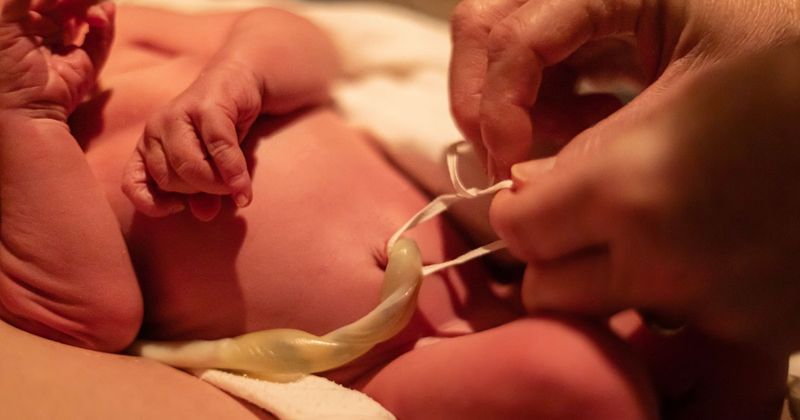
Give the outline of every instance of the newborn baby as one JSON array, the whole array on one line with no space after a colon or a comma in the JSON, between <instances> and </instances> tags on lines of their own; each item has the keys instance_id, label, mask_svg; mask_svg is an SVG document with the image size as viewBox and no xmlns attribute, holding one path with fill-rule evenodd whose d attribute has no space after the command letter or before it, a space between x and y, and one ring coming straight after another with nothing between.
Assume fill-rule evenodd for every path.
<instances>
[{"instance_id":1,"label":"newborn baby","mask_svg":"<svg viewBox=\"0 0 800 420\"><path fill-rule=\"evenodd\" d=\"M388 162L364 135L348 127L324 102L324 89L335 74L335 53L325 38L303 20L278 10L259 10L239 19L225 42L230 16L205 17L206 21L149 10L125 9L120 12L120 36L100 84L113 94L95 108L89 102L72 121L107 121L98 134L84 138L81 133L96 132L87 127L79 132L89 162L106 192L122 225L144 295L145 315L142 337L162 340L220 338L268 328L295 328L321 335L362 317L379 302L386 259L386 240L412 215L430 200ZM539 403L511 377L523 378L519 367L543 364L536 377L554 368L550 359L532 360L536 350L564 357L553 349L562 340L588 340L569 352L594 351L596 345L580 329L549 320L519 320L517 297L494 285L489 272L478 263L424 278L419 295L418 308L409 326L398 336L351 364L325 376L363 389L400 417L437 417L463 409L462 418L478 415L475 409L528 416L535 412L525 406ZM191 211L206 217L209 205L189 202L186 210L157 219L135 212L131 202L152 214L198 192L171 167L172 187L159 179L158 168L147 160L158 147L170 158L171 142L185 142L201 148L192 133L202 133L202 120L193 119L194 131L181 131L184 114L194 115L196 101L210 109L206 114L233 112L215 105L241 90L232 85L240 78L228 61L238 52L237 60L264 60L274 82L269 88L306 107L284 105L277 96L266 99L283 117L270 110L253 124L242 144L252 182L252 204L240 209L227 197L219 214L207 223L198 222ZM467 251L467 243L441 219L418 226L409 236L418 242L425 263L445 261ZM118 180L148 118L150 122L125 177L127 197L123 195ZM497 353L502 358L487 357L488 348L533 340L537 344ZM465 376L484 371L474 391L465 391ZM208 50L198 51L199 26L205 35L218 34L220 39L205 40ZM132 169L141 158L148 172L144 185ZM152 55L132 67L122 59L135 55ZM183 38L150 29L149 24L183 34ZM241 35L251 21L258 32ZM132 109L147 109L136 122ZM428 344L443 338L447 339L412 351L423 340ZM624 410L646 411L638 402ZM439 401L432 405L429 397L434 389ZM479 390L482 395L464 400L464 396ZM619 385L630 379L618 375ZM609 414L620 413L609 404ZM627 391L619 397L633 398Z\"/></svg>"},{"instance_id":2,"label":"newborn baby","mask_svg":"<svg viewBox=\"0 0 800 420\"><path fill-rule=\"evenodd\" d=\"M54 64L65 57L54 53L38 71L50 72L49 79L29 81L42 89L18 93L9 74L3 73L1 138L3 263L0 316L11 325L57 341L93 349L117 352L130 344L140 327L139 337L159 340L214 339L270 328L295 328L321 335L360 318L378 304L386 260L386 239L430 199L391 165L365 135L349 127L327 103L327 87L336 75L336 55L325 35L307 21L281 10L261 9L242 14L186 16L148 9L121 9L115 47L90 99L77 106L106 57L114 27L114 8L108 3L90 7L63 0L39 5L17 0L3 4L3 26L19 31L17 39L32 39L38 27L18 22L53 20L64 30L63 16L79 17L90 25L81 51L69 68L91 70L72 73ZM373 397L400 418L656 418L655 395L640 363L617 338L602 326L579 321L522 317L515 294L493 282L491 272L477 262L424 278L412 322L397 336L348 365L324 375ZM114 356L99 355L90 360L94 370L151 388L149 394L130 397L116 408L149 406L159 389L180 397L177 405L162 405L164 413L246 418L253 414L219 395L210 398L194 383L146 361L133 365ZM425 264L451 259L469 248L459 233L442 219L421 225L408 235L418 243ZM58 357L62 365L80 366L86 355L44 344L3 326L0 333L30 350L24 357ZM93 391L99 405L111 410L126 381L101 389L80 381L71 388ZM50 29L31 50L35 52L58 43ZM29 394L17 407L53 406L66 413L58 404L35 403ZM16 61L15 50L2 49L0 59ZM75 141L59 128L69 114L69 127ZM160 380L142 382L145 370ZM68 89L52 90L54 79ZM61 365L42 369L56 373Z\"/></svg>"}]
</instances>

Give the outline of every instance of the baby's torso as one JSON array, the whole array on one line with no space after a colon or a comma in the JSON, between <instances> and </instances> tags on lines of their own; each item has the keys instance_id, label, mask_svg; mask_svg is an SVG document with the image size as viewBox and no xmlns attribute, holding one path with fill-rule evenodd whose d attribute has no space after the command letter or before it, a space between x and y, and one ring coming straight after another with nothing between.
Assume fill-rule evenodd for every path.
<instances>
[{"instance_id":1,"label":"baby's torso","mask_svg":"<svg viewBox=\"0 0 800 420\"><path fill-rule=\"evenodd\" d=\"M143 336L159 339L216 338L267 328L291 327L322 334L360 318L378 303L387 238L429 200L391 166L363 135L349 128L331 110L313 110L290 117L260 119L244 146L252 166L254 203L238 211L228 201L222 213L212 222L201 223L186 213L155 220L136 213L120 190L121 171L133 150L149 114L163 106L193 80L203 64L188 58L160 59L143 55L141 68L109 74L103 81L104 92L77 112L73 121L101 120L101 124L75 126L76 135L85 147L87 159L113 206L130 249L146 304ZM422 337L462 333L484 328L514 317L510 308L490 287L487 272L477 263L465 268L426 278L420 293L419 310L408 330L382 350L387 354ZM466 249L461 237L440 220L416 228L413 235L428 263L450 259ZM136 51L114 51L123 60L135 57Z\"/></svg>"}]
</instances>

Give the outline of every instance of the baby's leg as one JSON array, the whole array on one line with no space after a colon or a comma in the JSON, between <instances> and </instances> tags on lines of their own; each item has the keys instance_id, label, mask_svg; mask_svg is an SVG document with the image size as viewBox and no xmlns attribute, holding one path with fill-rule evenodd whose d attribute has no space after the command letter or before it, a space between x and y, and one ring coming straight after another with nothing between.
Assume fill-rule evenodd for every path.
<instances>
[{"instance_id":1,"label":"baby's leg","mask_svg":"<svg viewBox=\"0 0 800 420\"><path fill-rule=\"evenodd\" d=\"M80 349L31 335L0 321L0 405L3 413L0 417L11 419L49 418L56 419L170 419L174 418L244 420L273 419L261 410L249 407L221 391L185 373L148 360Z\"/></svg>"},{"instance_id":2,"label":"baby's leg","mask_svg":"<svg viewBox=\"0 0 800 420\"><path fill-rule=\"evenodd\" d=\"M657 417L657 404L643 368L616 337L609 332L584 323L547 318L524 318L490 330L447 340L414 350L397 359L360 384L361 388L400 418L407 419L574 419L578 418L605 419L645 419Z\"/></svg>"}]
</instances>

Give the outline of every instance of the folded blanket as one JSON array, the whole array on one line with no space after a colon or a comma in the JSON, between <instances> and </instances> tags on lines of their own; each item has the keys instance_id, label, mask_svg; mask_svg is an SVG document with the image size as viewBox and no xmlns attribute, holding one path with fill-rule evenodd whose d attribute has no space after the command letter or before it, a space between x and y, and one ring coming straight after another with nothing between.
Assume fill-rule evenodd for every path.
<instances>
[{"instance_id":1,"label":"folded blanket","mask_svg":"<svg viewBox=\"0 0 800 420\"><path fill-rule=\"evenodd\" d=\"M312 375L306 376L294 382L286 383L277 383L260 380L215 370L195 372L198 377L233 395L265 409L280 419L289 420L394 420L394 416L379 404L364 394L341 386L327 379Z\"/></svg>"}]
</instances>

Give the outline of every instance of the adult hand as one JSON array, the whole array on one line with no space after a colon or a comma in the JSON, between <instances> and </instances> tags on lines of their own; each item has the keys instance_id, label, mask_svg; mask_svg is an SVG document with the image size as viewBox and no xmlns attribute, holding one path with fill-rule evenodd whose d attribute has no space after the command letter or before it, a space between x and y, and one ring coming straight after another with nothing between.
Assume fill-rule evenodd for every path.
<instances>
[{"instance_id":1,"label":"adult hand","mask_svg":"<svg viewBox=\"0 0 800 420\"><path fill-rule=\"evenodd\" d=\"M34 2L27 0L8 0L0 4L0 27L0 109L20 111L32 118L55 120L60 123L65 123L69 115L93 87L96 77L108 56L114 32L114 4L108 3L90 6L95 1L85 0L45 0ZM78 44L76 34L85 22L89 28L82 41Z\"/></svg>"},{"instance_id":2,"label":"adult hand","mask_svg":"<svg viewBox=\"0 0 800 420\"><path fill-rule=\"evenodd\" d=\"M735 2L731 1L635 0L463 0L453 15L454 45L451 66L451 101L453 114L464 135L485 155L490 171L502 178L508 177L511 164L552 154L579 133L613 113L612 121L603 121L606 132L614 132L615 126L649 118L663 109L662 92L710 64L744 54L754 53L782 43L800 33L798 3L792 0ZM620 103L607 95L580 95L576 93L576 82L583 87L587 81L602 83L621 79L648 88L632 102L617 111Z\"/></svg>"},{"instance_id":3,"label":"adult hand","mask_svg":"<svg viewBox=\"0 0 800 420\"><path fill-rule=\"evenodd\" d=\"M796 323L800 316L800 269L796 263L800 245L800 100L800 43L796 43L703 70L658 96L659 105L646 121L608 121L580 135L555 157L522 163L512 167L515 190L497 194L490 218L515 255L529 262L523 284L524 303L530 310L551 309L604 315L629 307L645 309L668 319L686 320L708 333L721 338L750 341L782 351L800 349Z\"/></svg>"}]
</instances>

